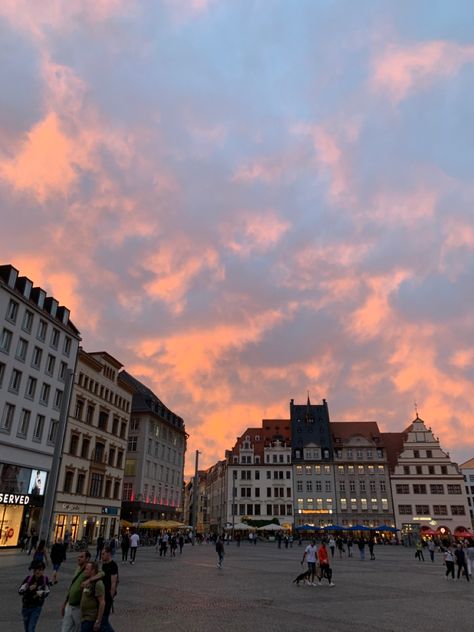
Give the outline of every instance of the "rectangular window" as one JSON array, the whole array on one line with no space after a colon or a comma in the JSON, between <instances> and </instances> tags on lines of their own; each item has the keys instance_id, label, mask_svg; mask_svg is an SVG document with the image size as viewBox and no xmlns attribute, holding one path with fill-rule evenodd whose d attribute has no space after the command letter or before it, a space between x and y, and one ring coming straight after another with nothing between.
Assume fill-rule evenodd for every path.
<instances>
[{"instance_id":1,"label":"rectangular window","mask_svg":"<svg viewBox=\"0 0 474 632\"><path fill-rule=\"evenodd\" d=\"M42 320L40 320L38 327L37 337L39 340L44 342L46 340L47 328L48 326L46 321Z\"/></svg>"},{"instance_id":2,"label":"rectangular window","mask_svg":"<svg viewBox=\"0 0 474 632\"><path fill-rule=\"evenodd\" d=\"M402 515L411 515L412 513L412 507L413 506L404 504L405 505L398 505L398 513Z\"/></svg>"},{"instance_id":3,"label":"rectangular window","mask_svg":"<svg viewBox=\"0 0 474 632\"><path fill-rule=\"evenodd\" d=\"M0 388L1 388L3 384L3 380L5 375L5 370L6 366L5 364L0 362Z\"/></svg>"},{"instance_id":4,"label":"rectangular window","mask_svg":"<svg viewBox=\"0 0 474 632\"><path fill-rule=\"evenodd\" d=\"M16 369L13 369L11 375L9 390L14 393L18 393L21 383L22 376L22 372Z\"/></svg>"},{"instance_id":5,"label":"rectangular window","mask_svg":"<svg viewBox=\"0 0 474 632\"><path fill-rule=\"evenodd\" d=\"M429 507L428 505L415 505L415 513L418 515L428 515L430 514Z\"/></svg>"},{"instance_id":6,"label":"rectangular window","mask_svg":"<svg viewBox=\"0 0 474 632\"><path fill-rule=\"evenodd\" d=\"M61 389L56 389L55 394L53 406L55 409L59 410L61 406L63 391L59 390Z\"/></svg>"},{"instance_id":7,"label":"rectangular window","mask_svg":"<svg viewBox=\"0 0 474 632\"><path fill-rule=\"evenodd\" d=\"M137 436L130 436L128 439L128 448L127 446L128 451L133 452L137 450Z\"/></svg>"},{"instance_id":8,"label":"rectangular window","mask_svg":"<svg viewBox=\"0 0 474 632\"><path fill-rule=\"evenodd\" d=\"M339 481L339 491L345 491L345 481Z\"/></svg>"},{"instance_id":9,"label":"rectangular window","mask_svg":"<svg viewBox=\"0 0 474 632\"><path fill-rule=\"evenodd\" d=\"M312 472L312 467L310 465L306 465L305 468L305 474L309 476L311 476Z\"/></svg>"},{"instance_id":10,"label":"rectangular window","mask_svg":"<svg viewBox=\"0 0 474 632\"><path fill-rule=\"evenodd\" d=\"M399 494L409 494L410 492L409 485L407 484L397 484L395 485L396 493Z\"/></svg>"},{"instance_id":11,"label":"rectangular window","mask_svg":"<svg viewBox=\"0 0 474 632\"><path fill-rule=\"evenodd\" d=\"M24 314L22 326L22 329L28 333L31 333L34 317L33 313L31 311L27 310L26 310Z\"/></svg>"},{"instance_id":12,"label":"rectangular window","mask_svg":"<svg viewBox=\"0 0 474 632\"><path fill-rule=\"evenodd\" d=\"M16 351L16 358L22 362L26 361L27 352L28 348L28 341L22 338L19 338Z\"/></svg>"},{"instance_id":13,"label":"rectangular window","mask_svg":"<svg viewBox=\"0 0 474 632\"><path fill-rule=\"evenodd\" d=\"M361 492L365 492L366 490L366 486L365 481L359 481L359 491Z\"/></svg>"},{"instance_id":14,"label":"rectangular window","mask_svg":"<svg viewBox=\"0 0 474 632\"><path fill-rule=\"evenodd\" d=\"M338 472L339 475L343 475L344 473L344 465L339 465L337 466Z\"/></svg>"},{"instance_id":15,"label":"rectangular window","mask_svg":"<svg viewBox=\"0 0 474 632\"><path fill-rule=\"evenodd\" d=\"M60 365L59 374L58 376L61 381L65 381L66 370L67 368L67 363L62 361L61 361Z\"/></svg>"},{"instance_id":16,"label":"rectangular window","mask_svg":"<svg viewBox=\"0 0 474 632\"><path fill-rule=\"evenodd\" d=\"M461 494L462 492L461 485L457 484L448 484L447 486L447 490L448 494Z\"/></svg>"},{"instance_id":17,"label":"rectangular window","mask_svg":"<svg viewBox=\"0 0 474 632\"><path fill-rule=\"evenodd\" d=\"M100 411L99 414L98 427L99 429L107 431L107 430L109 415L108 413L104 411Z\"/></svg>"},{"instance_id":18,"label":"rectangular window","mask_svg":"<svg viewBox=\"0 0 474 632\"><path fill-rule=\"evenodd\" d=\"M465 507L462 505L451 505L451 514L454 515L465 515Z\"/></svg>"},{"instance_id":19,"label":"rectangular window","mask_svg":"<svg viewBox=\"0 0 474 632\"><path fill-rule=\"evenodd\" d=\"M6 319L12 322L12 323L16 323L17 316L18 314L19 305L17 302L12 299L11 298L7 310Z\"/></svg>"},{"instance_id":20,"label":"rectangular window","mask_svg":"<svg viewBox=\"0 0 474 632\"><path fill-rule=\"evenodd\" d=\"M36 418L36 421L33 434L33 440L39 442L41 441L44 429L45 421L45 416L43 415L38 414Z\"/></svg>"},{"instance_id":21,"label":"rectangular window","mask_svg":"<svg viewBox=\"0 0 474 632\"><path fill-rule=\"evenodd\" d=\"M29 376L28 379L25 393L25 397L29 399L34 399L36 388L37 383L37 379L33 377Z\"/></svg>"},{"instance_id":22,"label":"rectangular window","mask_svg":"<svg viewBox=\"0 0 474 632\"><path fill-rule=\"evenodd\" d=\"M70 355L72 340L67 336L66 335L64 342L64 346L63 351L64 355L68 356Z\"/></svg>"},{"instance_id":23,"label":"rectangular window","mask_svg":"<svg viewBox=\"0 0 474 632\"><path fill-rule=\"evenodd\" d=\"M64 480L63 491L66 493L71 493L73 485L74 473L74 472L69 470L65 472L65 476Z\"/></svg>"},{"instance_id":24,"label":"rectangular window","mask_svg":"<svg viewBox=\"0 0 474 632\"><path fill-rule=\"evenodd\" d=\"M347 511L347 499L345 498L341 498L340 500L341 510L343 511Z\"/></svg>"},{"instance_id":25,"label":"rectangular window","mask_svg":"<svg viewBox=\"0 0 474 632\"><path fill-rule=\"evenodd\" d=\"M354 480L350 480L349 482L349 486L350 492L355 492L355 482Z\"/></svg>"},{"instance_id":26,"label":"rectangular window","mask_svg":"<svg viewBox=\"0 0 474 632\"><path fill-rule=\"evenodd\" d=\"M312 492L312 481L306 481L306 491L308 492Z\"/></svg>"},{"instance_id":27,"label":"rectangular window","mask_svg":"<svg viewBox=\"0 0 474 632\"><path fill-rule=\"evenodd\" d=\"M112 467L114 467L115 459L115 450L114 448L110 448L109 450L108 459L108 465Z\"/></svg>"},{"instance_id":28,"label":"rectangular window","mask_svg":"<svg viewBox=\"0 0 474 632\"><path fill-rule=\"evenodd\" d=\"M103 479L103 475L95 472L93 472L91 476L90 491L89 495L92 497L101 497L102 495Z\"/></svg>"},{"instance_id":29,"label":"rectangular window","mask_svg":"<svg viewBox=\"0 0 474 632\"><path fill-rule=\"evenodd\" d=\"M51 336L50 345L52 348L57 349L59 344L60 333L59 329L53 328Z\"/></svg>"},{"instance_id":30,"label":"rectangular window","mask_svg":"<svg viewBox=\"0 0 474 632\"><path fill-rule=\"evenodd\" d=\"M443 495L444 493L444 485L442 484L431 484L430 487L430 493L434 495Z\"/></svg>"},{"instance_id":31,"label":"rectangular window","mask_svg":"<svg viewBox=\"0 0 474 632\"><path fill-rule=\"evenodd\" d=\"M88 460L89 458L90 444L90 440L85 438L83 438L81 453L81 458Z\"/></svg>"},{"instance_id":32,"label":"rectangular window","mask_svg":"<svg viewBox=\"0 0 474 632\"><path fill-rule=\"evenodd\" d=\"M4 327L0 340L0 350L8 354L10 350L12 339L12 332L5 328Z\"/></svg>"},{"instance_id":33,"label":"rectangular window","mask_svg":"<svg viewBox=\"0 0 474 632\"><path fill-rule=\"evenodd\" d=\"M303 482L300 480L298 480L297 483L297 490L298 492L302 492L303 490Z\"/></svg>"},{"instance_id":34,"label":"rectangular window","mask_svg":"<svg viewBox=\"0 0 474 632\"><path fill-rule=\"evenodd\" d=\"M376 492L376 484L374 480L371 480L369 485L370 489L370 492ZM384 481L384 485L385 487L385 483ZM385 491L385 488L384 490L381 491Z\"/></svg>"},{"instance_id":35,"label":"rectangular window","mask_svg":"<svg viewBox=\"0 0 474 632\"><path fill-rule=\"evenodd\" d=\"M76 490L76 494L82 495L84 490L85 480L85 475L81 473L79 473L77 477Z\"/></svg>"},{"instance_id":36,"label":"rectangular window","mask_svg":"<svg viewBox=\"0 0 474 632\"><path fill-rule=\"evenodd\" d=\"M436 516L447 516L447 506L445 505L433 505L433 514Z\"/></svg>"},{"instance_id":37,"label":"rectangular window","mask_svg":"<svg viewBox=\"0 0 474 632\"><path fill-rule=\"evenodd\" d=\"M381 492L386 492L386 483L385 481L381 481L380 484L380 488Z\"/></svg>"},{"instance_id":38,"label":"rectangular window","mask_svg":"<svg viewBox=\"0 0 474 632\"><path fill-rule=\"evenodd\" d=\"M26 409L22 409L18 429L17 436L22 437L26 437L28 432L31 415L30 411Z\"/></svg>"},{"instance_id":39,"label":"rectangular window","mask_svg":"<svg viewBox=\"0 0 474 632\"><path fill-rule=\"evenodd\" d=\"M45 372L50 376L54 376L54 371L56 359L52 354L48 354Z\"/></svg>"},{"instance_id":40,"label":"rectangular window","mask_svg":"<svg viewBox=\"0 0 474 632\"><path fill-rule=\"evenodd\" d=\"M351 510L357 510L357 499L355 498L351 498Z\"/></svg>"},{"instance_id":41,"label":"rectangular window","mask_svg":"<svg viewBox=\"0 0 474 632\"><path fill-rule=\"evenodd\" d=\"M92 426L95 409L96 408L92 405L88 405L86 415L86 423Z\"/></svg>"},{"instance_id":42,"label":"rectangular window","mask_svg":"<svg viewBox=\"0 0 474 632\"><path fill-rule=\"evenodd\" d=\"M426 494L427 492L427 488L425 484L414 484L413 487L413 493L416 494Z\"/></svg>"},{"instance_id":43,"label":"rectangular window","mask_svg":"<svg viewBox=\"0 0 474 632\"><path fill-rule=\"evenodd\" d=\"M51 388L49 384L45 383L42 384L42 385L39 402L43 405L47 406L49 401L50 392Z\"/></svg>"},{"instance_id":44,"label":"rectangular window","mask_svg":"<svg viewBox=\"0 0 474 632\"><path fill-rule=\"evenodd\" d=\"M132 496L132 483L124 482L123 484L123 488L122 499L126 501L130 501Z\"/></svg>"},{"instance_id":45,"label":"rectangular window","mask_svg":"<svg viewBox=\"0 0 474 632\"><path fill-rule=\"evenodd\" d=\"M121 451L120 450L117 454L117 463L116 467L119 469L121 469L122 468L123 456L124 453Z\"/></svg>"},{"instance_id":46,"label":"rectangular window","mask_svg":"<svg viewBox=\"0 0 474 632\"><path fill-rule=\"evenodd\" d=\"M15 411L15 406L7 402L4 406L1 422L0 429L5 432L10 432L13 423Z\"/></svg>"},{"instance_id":47,"label":"rectangular window","mask_svg":"<svg viewBox=\"0 0 474 632\"><path fill-rule=\"evenodd\" d=\"M268 498L272 496L272 489L271 487L267 487L266 490L267 490L266 493L267 498Z\"/></svg>"},{"instance_id":48,"label":"rectangular window","mask_svg":"<svg viewBox=\"0 0 474 632\"><path fill-rule=\"evenodd\" d=\"M42 353L42 349L36 346L35 345L33 352L31 366L36 369L39 370L41 367Z\"/></svg>"},{"instance_id":49,"label":"rectangular window","mask_svg":"<svg viewBox=\"0 0 474 632\"><path fill-rule=\"evenodd\" d=\"M56 441L58 432L59 425L59 421L57 420L52 419L50 423L47 441L49 445L54 445Z\"/></svg>"},{"instance_id":50,"label":"rectangular window","mask_svg":"<svg viewBox=\"0 0 474 632\"><path fill-rule=\"evenodd\" d=\"M363 511L367 511L368 507L368 503L367 498L362 498L360 499L361 505L361 510Z\"/></svg>"}]
</instances>

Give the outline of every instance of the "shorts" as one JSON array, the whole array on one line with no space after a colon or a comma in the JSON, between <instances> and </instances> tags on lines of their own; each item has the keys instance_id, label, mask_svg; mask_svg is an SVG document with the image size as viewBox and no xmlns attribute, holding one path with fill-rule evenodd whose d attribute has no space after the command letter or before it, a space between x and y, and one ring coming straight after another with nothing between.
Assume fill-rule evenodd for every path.
<instances>
[{"instance_id":1,"label":"shorts","mask_svg":"<svg viewBox=\"0 0 474 632\"><path fill-rule=\"evenodd\" d=\"M61 563L56 563L52 565L54 571L58 571L60 569L61 565Z\"/></svg>"},{"instance_id":2,"label":"shorts","mask_svg":"<svg viewBox=\"0 0 474 632\"><path fill-rule=\"evenodd\" d=\"M315 573L316 571L316 563L314 562L307 562L308 568L308 569L311 573Z\"/></svg>"}]
</instances>

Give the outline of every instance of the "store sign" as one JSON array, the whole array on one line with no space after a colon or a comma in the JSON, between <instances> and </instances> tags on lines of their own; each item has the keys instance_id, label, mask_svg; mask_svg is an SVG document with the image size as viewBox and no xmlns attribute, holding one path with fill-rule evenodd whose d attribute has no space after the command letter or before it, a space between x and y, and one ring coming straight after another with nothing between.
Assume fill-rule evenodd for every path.
<instances>
[{"instance_id":1,"label":"store sign","mask_svg":"<svg viewBox=\"0 0 474 632\"><path fill-rule=\"evenodd\" d=\"M25 505L29 504L30 500L30 496L26 495L16 494L12 494L0 493L0 504L15 505Z\"/></svg>"},{"instance_id":2,"label":"store sign","mask_svg":"<svg viewBox=\"0 0 474 632\"><path fill-rule=\"evenodd\" d=\"M118 507L102 507L102 514L113 515L118 515Z\"/></svg>"},{"instance_id":3,"label":"store sign","mask_svg":"<svg viewBox=\"0 0 474 632\"><path fill-rule=\"evenodd\" d=\"M63 504L62 506L64 510L69 511L78 511L80 510L80 506L76 504L72 504L64 503Z\"/></svg>"}]
</instances>

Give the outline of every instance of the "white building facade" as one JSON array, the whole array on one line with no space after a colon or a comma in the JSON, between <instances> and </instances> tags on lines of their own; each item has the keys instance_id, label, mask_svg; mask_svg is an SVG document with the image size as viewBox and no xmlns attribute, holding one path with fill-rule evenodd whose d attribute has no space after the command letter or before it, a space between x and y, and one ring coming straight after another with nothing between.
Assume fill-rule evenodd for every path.
<instances>
[{"instance_id":1,"label":"white building facade","mask_svg":"<svg viewBox=\"0 0 474 632\"><path fill-rule=\"evenodd\" d=\"M474 457L466 462L460 465L460 468L463 475L465 485L465 489L469 507L470 519L470 528L474 527Z\"/></svg>"},{"instance_id":2,"label":"white building facade","mask_svg":"<svg viewBox=\"0 0 474 632\"><path fill-rule=\"evenodd\" d=\"M74 371L80 338L78 331L69 318L69 310L39 287L35 287L28 278L19 276L19 272L11 265L0 266L0 520L0 547L16 545L21 535L34 529L39 532L45 495L51 468L55 443L60 433L60 413L68 373Z\"/></svg>"},{"instance_id":3,"label":"white building facade","mask_svg":"<svg viewBox=\"0 0 474 632\"><path fill-rule=\"evenodd\" d=\"M413 422L401 435L400 451L395 460L391 478L392 493L396 526L401 530L402 538L416 538L426 530L432 529L439 532L442 538L454 535L455 531L470 527L470 514L463 476L457 464L451 461L449 454L441 448L439 440L418 416ZM383 433L386 436L394 433Z\"/></svg>"}]
</instances>

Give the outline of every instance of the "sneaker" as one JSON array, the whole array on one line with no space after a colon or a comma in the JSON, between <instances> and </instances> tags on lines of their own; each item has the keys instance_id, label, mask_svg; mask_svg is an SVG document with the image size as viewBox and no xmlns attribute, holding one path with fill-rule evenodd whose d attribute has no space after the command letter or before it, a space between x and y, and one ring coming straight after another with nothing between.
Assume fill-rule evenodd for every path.
<instances>
[{"instance_id":1,"label":"sneaker","mask_svg":"<svg viewBox=\"0 0 474 632\"><path fill-rule=\"evenodd\" d=\"M330 582L329 586L333 587L336 585L332 582Z\"/></svg>"},{"instance_id":2,"label":"sneaker","mask_svg":"<svg viewBox=\"0 0 474 632\"><path fill-rule=\"evenodd\" d=\"M322 586L322 582L320 581L317 581L319 582L315 585L319 586Z\"/></svg>"}]
</instances>

